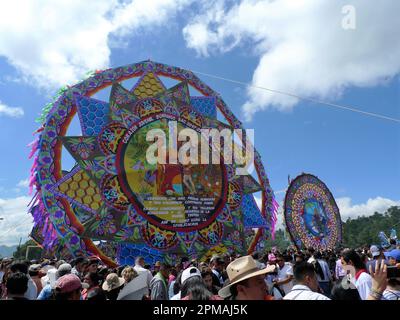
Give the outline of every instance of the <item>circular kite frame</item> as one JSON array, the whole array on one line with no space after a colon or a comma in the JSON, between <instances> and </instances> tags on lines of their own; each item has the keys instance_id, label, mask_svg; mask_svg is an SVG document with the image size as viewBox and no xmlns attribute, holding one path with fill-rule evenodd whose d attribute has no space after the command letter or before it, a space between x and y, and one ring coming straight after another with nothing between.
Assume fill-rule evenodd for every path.
<instances>
[{"instance_id":1,"label":"circular kite frame","mask_svg":"<svg viewBox=\"0 0 400 320\"><path fill-rule=\"evenodd\" d=\"M84 239L79 236L84 230L83 226L73 213L65 208L69 207L66 199L55 199L50 187L62 178L61 165L61 154L62 144L58 136L64 136L71 122L77 111L73 101L75 95L92 96L99 91L117 82L139 77L148 72L180 81L185 81L205 96L213 96L216 100L216 105L219 110L234 129L243 129L242 123L237 119L219 95L204 83L190 71L167 65L150 61L141 62L120 67L98 71L87 79L67 88L60 95L51 108L42 127L37 132L41 134L33 145L31 157L37 152L32 170L31 186L35 186L37 193L32 204L39 203L40 212L33 214L35 221L39 219L45 219L48 224L53 227L52 236L62 240L63 244L74 256L90 254L96 255L109 265L114 266L115 262L104 254L90 239ZM259 239L267 232L274 233L278 205L274 198L274 194L263 166L258 152L254 149L254 164L262 189L261 200L262 204L261 213L271 226L271 230L259 229L256 236L248 249L249 254L253 251ZM42 216L45 211L47 216Z\"/></svg>"},{"instance_id":2,"label":"circular kite frame","mask_svg":"<svg viewBox=\"0 0 400 320\"><path fill-rule=\"evenodd\" d=\"M339 246L342 241L342 223L339 209L331 192L325 184L316 176L311 174L303 173L291 181L286 193L284 203L284 219L286 227L292 241L299 250L302 246L307 248L312 247L316 249L331 250ZM305 228L299 218L293 215L292 201L298 201L298 207L303 209L304 202L308 199L304 196L304 192L299 195L299 190L306 185L307 184L319 187L325 194L318 194L319 190L308 188L305 192L308 192L307 196L316 195L318 196L320 201L322 201L324 209L328 214L328 229L333 223L335 228L329 230L335 234L329 236L328 243L326 246L321 245L317 240L307 236ZM293 200L296 196L300 199Z\"/></svg>"}]
</instances>

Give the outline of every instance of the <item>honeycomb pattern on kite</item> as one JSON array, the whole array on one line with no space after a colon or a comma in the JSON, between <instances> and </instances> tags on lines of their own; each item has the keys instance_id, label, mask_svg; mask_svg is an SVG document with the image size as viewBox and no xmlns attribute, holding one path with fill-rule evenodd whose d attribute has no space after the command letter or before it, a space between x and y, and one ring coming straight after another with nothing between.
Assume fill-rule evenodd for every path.
<instances>
[{"instance_id":1,"label":"honeycomb pattern on kite","mask_svg":"<svg viewBox=\"0 0 400 320\"><path fill-rule=\"evenodd\" d=\"M244 217L244 226L248 228L260 228L260 227L264 228L268 226L267 222L266 222L265 218L262 217L260 210L257 205L252 194L244 194L242 198L242 204L241 204Z\"/></svg>"},{"instance_id":2,"label":"honeycomb pattern on kite","mask_svg":"<svg viewBox=\"0 0 400 320\"><path fill-rule=\"evenodd\" d=\"M119 265L135 265L135 257L141 256L145 258L145 263L153 265L158 261L164 261L163 256L160 251L152 249L147 246L142 244L120 243L117 250L117 261Z\"/></svg>"},{"instance_id":3,"label":"honeycomb pattern on kite","mask_svg":"<svg viewBox=\"0 0 400 320\"><path fill-rule=\"evenodd\" d=\"M190 102L193 108L201 114L207 117L214 119L216 119L217 115L216 102L215 97L190 97Z\"/></svg>"},{"instance_id":4,"label":"honeycomb pattern on kite","mask_svg":"<svg viewBox=\"0 0 400 320\"><path fill-rule=\"evenodd\" d=\"M94 210L98 210L102 204L102 200L100 195L100 191L97 186L84 171L80 170L69 179L60 184L58 188L60 192L61 192L70 198L76 201L89 207Z\"/></svg>"},{"instance_id":5,"label":"honeycomb pattern on kite","mask_svg":"<svg viewBox=\"0 0 400 320\"><path fill-rule=\"evenodd\" d=\"M133 93L138 97L141 98L152 97L164 91L165 91L165 89L161 81L152 73L146 73L148 74L144 75L133 89Z\"/></svg>"},{"instance_id":6,"label":"honeycomb pattern on kite","mask_svg":"<svg viewBox=\"0 0 400 320\"><path fill-rule=\"evenodd\" d=\"M78 107L78 111L80 116L83 133L83 135L88 136L94 136L99 134L101 130L107 123L107 119L109 111L109 104L105 102L93 99L86 97L80 97L76 99Z\"/></svg>"}]
</instances>

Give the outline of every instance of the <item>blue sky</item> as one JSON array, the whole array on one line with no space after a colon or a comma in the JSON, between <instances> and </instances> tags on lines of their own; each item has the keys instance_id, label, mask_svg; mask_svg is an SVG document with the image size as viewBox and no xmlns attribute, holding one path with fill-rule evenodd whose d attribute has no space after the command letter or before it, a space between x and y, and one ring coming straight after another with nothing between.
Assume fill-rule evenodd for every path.
<instances>
[{"instance_id":1,"label":"blue sky","mask_svg":"<svg viewBox=\"0 0 400 320\"><path fill-rule=\"evenodd\" d=\"M71 18L55 24L53 33L50 17L47 27L37 22L43 12L28 1L24 22L19 25L9 19L0 23L0 40L0 146L3 151L0 160L0 215L6 219L0 222L0 244L14 244L27 235L31 225L25 209L29 197L26 182L31 165L27 144L33 140L32 132L39 127L35 120L61 85L71 83L86 71L97 68L115 67L148 59L222 77L336 103L400 119L400 64L399 23L393 12L400 8L398 2L385 0L380 8L374 7L373 1L340 1L336 4L322 5L316 1L304 1L302 9L285 0L278 0L274 5L266 1L176 1L154 1L147 4L133 1L100 1L81 4L77 1L45 2L51 17L56 18L63 13ZM315 174L325 182L336 198L344 218L371 214L376 210L384 210L391 205L400 205L399 187L400 175L400 123L381 119L314 103L300 101L198 74L201 79L218 92L245 126L255 130L255 143L279 203L284 197L288 174L293 178L303 172ZM339 23L343 16L341 9L347 3L353 3L357 19L356 29L345 32ZM19 11L10 0L2 14L15 15ZM78 12L90 12L80 27ZM339 24L332 27L332 21Z\"/></svg>"}]
</instances>

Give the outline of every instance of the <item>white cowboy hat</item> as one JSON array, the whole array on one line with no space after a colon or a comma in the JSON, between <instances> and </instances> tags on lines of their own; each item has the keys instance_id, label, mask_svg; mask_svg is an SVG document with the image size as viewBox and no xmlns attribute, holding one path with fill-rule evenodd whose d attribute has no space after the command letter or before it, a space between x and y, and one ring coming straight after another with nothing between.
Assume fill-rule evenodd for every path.
<instances>
[{"instance_id":1,"label":"white cowboy hat","mask_svg":"<svg viewBox=\"0 0 400 320\"><path fill-rule=\"evenodd\" d=\"M265 268L260 270L257 265L254 259L250 256L245 256L237 259L230 263L227 267L227 272L230 283L226 286L219 290L218 295L223 298L227 298L231 295L230 288L233 285L242 281L256 276L274 272L276 267L273 265L269 265Z\"/></svg>"},{"instance_id":2,"label":"white cowboy hat","mask_svg":"<svg viewBox=\"0 0 400 320\"><path fill-rule=\"evenodd\" d=\"M124 285L125 281L123 278L117 277L119 276L115 273L112 273L108 275L102 286L102 289L105 291L110 291L117 288L122 287L120 286Z\"/></svg>"}]
</instances>

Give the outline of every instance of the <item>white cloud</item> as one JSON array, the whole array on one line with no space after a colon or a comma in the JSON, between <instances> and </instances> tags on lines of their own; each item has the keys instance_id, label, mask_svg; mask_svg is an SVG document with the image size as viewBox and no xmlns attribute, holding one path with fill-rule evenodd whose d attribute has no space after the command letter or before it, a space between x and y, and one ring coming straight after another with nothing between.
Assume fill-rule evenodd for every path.
<instances>
[{"instance_id":1,"label":"white cloud","mask_svg":"<svg viewBox=\"0 0 400 320\"><path fill-rule=\"evenodd\" d=\"M152 0L150 1L134 0L126 3L116 8L113 14L114 16L112 20L116 33L120 35L126 35L131 32L145 26L162 26L166 21L171 24L177 13L194 1L192 0Z\"/></svg>"},{"instance_id":2,"label":"white cloud","mask_svg":"<svg viewBox=\"0 0 400 320\"><path fill-rule=\"evenodd\" d=\"M378 2L371 0L345 0L331 1L309 0L298 1L288 0L242 0L233 5L231 1L219 1L197 16L183 29L183 35L189 48L195 49L199 55L207 56L211 53L224 53L239 45L248 44L244 47L249 53L259 56L259 63L253 74L252 85L289 92L308 97L332 100L339 97L345 89L352 86L363 87L377 85L397 75L400 70L400 43L398 39L400 2L395 0ZM281 95L250 87L248 91L248 101L242 106L248 120L255 112L270 107L285 111L292 109L298 101L296 98ZM356 29L343 29L342 24L343 18L342 7L350 4L356 8Z\"/></svg>"},{"instance_id":3,"label":"white cloud","mask_svg":"<svg viewBox=\"0 0 400 320\"><path fill-rule=\"evenodd\" d=\"M288 189L284 189L276 191L273 193L276 195L281 194L285 194L287 190Z\"/></svg>"},{"instance_id":4,"label":"white cloud","mask_svg":"<svg viewBox=\"0 0 400 320\"><path fill-rule=\"evenodd\" d=\"M13 245L18 244L21 237L22 237L22 241L26 241L31 230L33 226L33 218L28 212L27 206L31 199L30 197L23 196L19 197L6 199L0 199L0 217L4 218L0 222L0 245Z\"/></svg>"},{"instance_id":5,"label":"white cloud","mask_svg":"<svg viewBox=\"0 0 400 320\"><path fill-rule=\"evenodd\" d=\"M356 204L353 205L350 197L344 197L336 199L337 204L339 208L342 220L345 221L349 218L356 218L360 216L368 216L372 215L376 212L383 213L391 206L400 206L400 200L393 200L381 197L377 197L372 199L368 199L366 203Z\"/></svg>"},{"instance_id":6,"label":"white cloud","mask_svg":"<svg viewBox=\"0 0 400 320\"><path fill-rule=\"evenodd\" d=\"M24 114L24 112L22 108L18 107L11 107L4 104L0 101L0 116L4 115L7 116L14 118L19 118L23 116Z\"/></svg>"},{"instance_id":7,"label":"white cloud","mask_svg":"<svg viewBox=\"0 0 400 320\"><path fill-rule=\"evenodd\" d=\"M2 1L2 7L0 11L0 55L6 58L9 64L13 65L20 73L21 77L39 87L53 87L72 83L79 79L89 70L108 68L111 50L109 42L111 36L125 36L141 27L146 27L152 25L161 25L167 21L190 2L189 0L152 0L148 1L136 0L131 1L105 0L90 0L86 1L76 0L42 0L39 6L35 0L28 0L12 1Z\"/></svg>"},{"instance_id":8,"label":"white cloud","mask_svg":"<svg viewBox=\"0 0 400 320\"><path fill-rule=\"evenodd\" d=\"M29 179L24 179L26 180L22 180L18 182L17 187L22 188L28 188L29 186Z\"/></svg>"}]
</instances>

